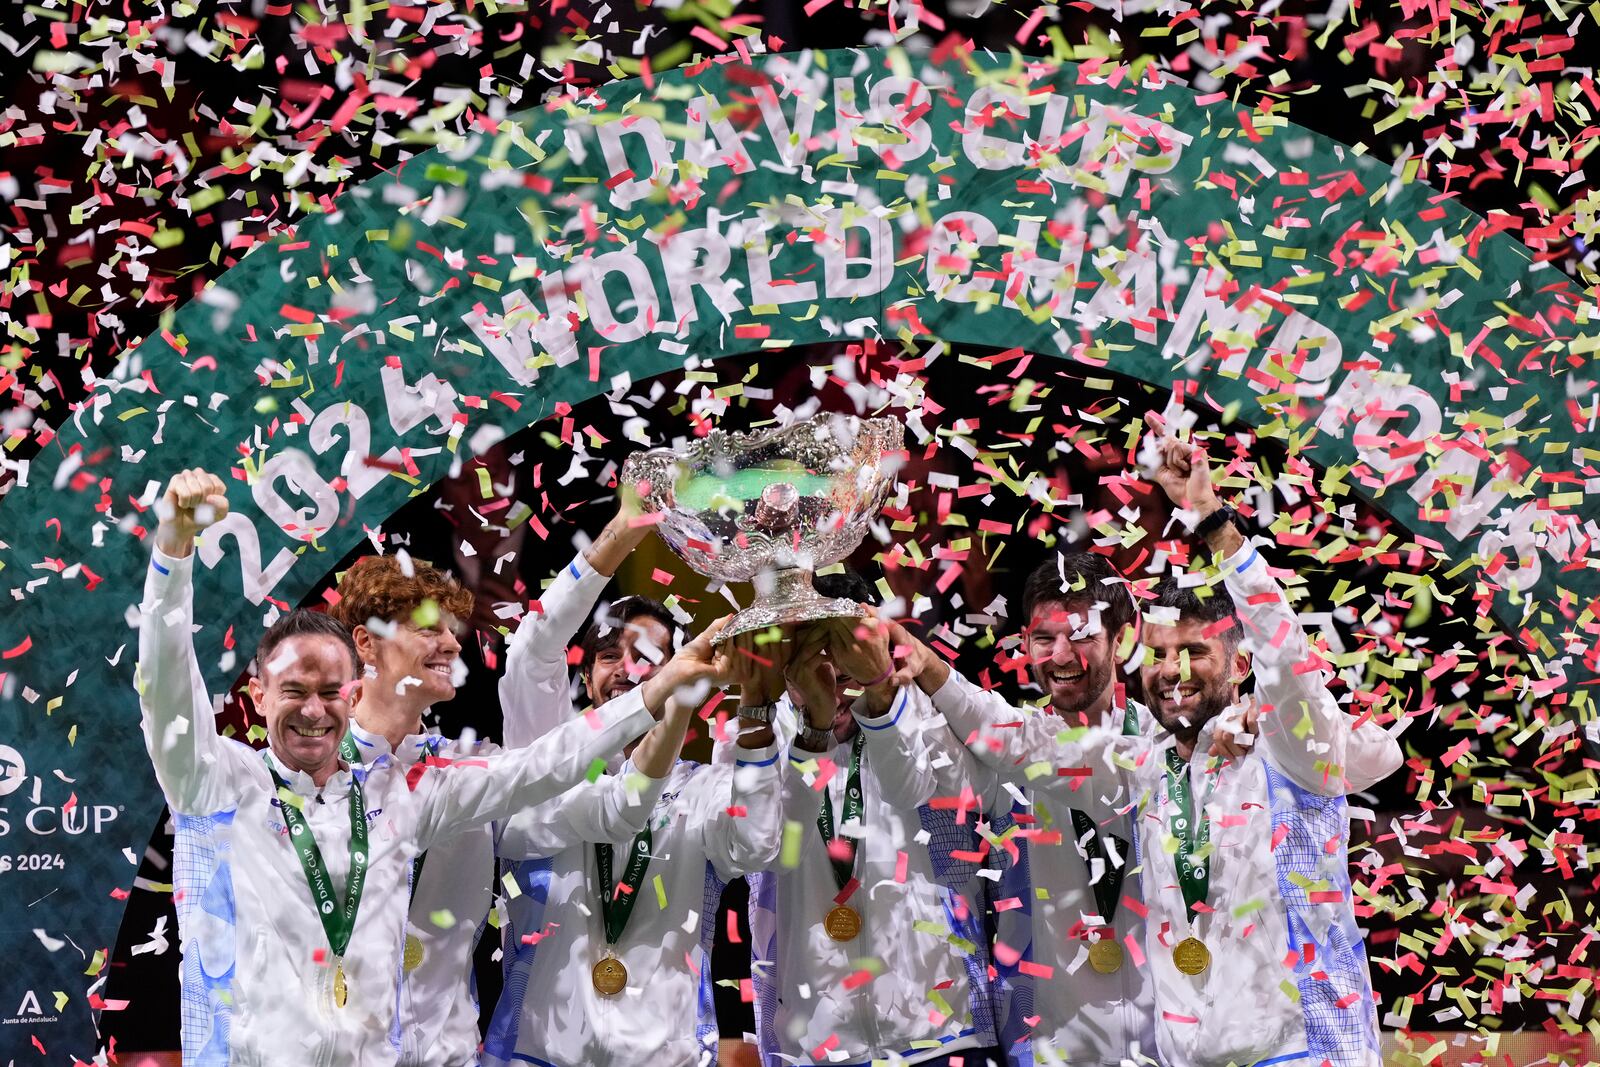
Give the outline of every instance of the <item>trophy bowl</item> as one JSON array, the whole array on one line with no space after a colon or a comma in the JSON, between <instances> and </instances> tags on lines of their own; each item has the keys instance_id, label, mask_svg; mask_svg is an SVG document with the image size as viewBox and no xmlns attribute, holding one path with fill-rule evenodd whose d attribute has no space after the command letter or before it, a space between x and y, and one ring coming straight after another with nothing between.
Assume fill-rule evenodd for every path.
<instances>
[{"instance_id":1,"label":"trophy bowl","mask_svg":"<svg viewBox=\"0 0 1600 1067\"><path fill-rule=\"evenodd\" d=\"M718 642L745 632L836 617L863 617L862 608L852 600L825 598L814 591L811 579L817 569L845 559L858 546L892 490L903 443L903 426L898 420L823 414L783 427L744 434L713 430L703 439L679 448L657 448L628 456L620 478L637 492L646 513L659 513L658 534L692 569L711 579L755 583L755 603L734 616L719 635Z\"/></svg>"}]
</instances>

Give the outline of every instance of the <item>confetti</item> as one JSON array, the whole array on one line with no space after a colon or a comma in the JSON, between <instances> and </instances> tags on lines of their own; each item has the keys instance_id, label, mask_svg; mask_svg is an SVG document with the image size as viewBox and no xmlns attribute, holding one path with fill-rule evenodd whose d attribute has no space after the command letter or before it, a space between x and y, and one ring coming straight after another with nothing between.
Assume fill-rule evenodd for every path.
<instances>
[{"instance_id":1,"label":"confetti","mask_svg":"<svg viewBox=\"0 0 1600 1067\"><path fill-rule=\"evenodd\" d=\"M35 730L77 730L78 756L37 743L23 754L62 819L125 793L119 844L142 840L158 809L129 750L117 749L80 694L127 692L132 656L108 666L102 626L138 598L149 481L189 455L226 454L237 467L235 491L282 521L220 530L201 561L246 654L266 615L289 606L412 494L429 505L480 429L515 431L553 413L512 494L482 468L464 467L470 500L447 513L458 546L497 525L564 552L577 497L629 443L770 416L816 390L841 408L894 410L910 430L904 494L884 516L897 540L870 547L907 616L928 621L931 642L1009 694L1024 677L1010 605L990 607L1024 565L1050 545L1094 543L1133 576L1190 561L1164 510L1124 471L1138 453L1137 413L1176 405L1296 582L1295 607L1320 618L1302 669L1335 671L1348 710L1403 734L1410 760L1351 859L1387 1027L1583 1027L1593 1014L1559 966L1592 968L1594 573L1596 195L1587 168L1596 109L1587 9L1559 4L1498 9L1476 19L1424 3L1399 22L1358 6L1302 11L993 4L980 13L812 1L779 42L749 5L684 4L686 19L504 4L357 12L329 23L307 7L267 6L282 34L226 6L158 10L141 23L98 20L48 4L27 9L5 30L22 86L0 120L7 208L3 451L4 701ZM77 869L47 885L77 944L112 944L123 871ZM727 220L792 209L801 221L719 246L673 253L664 237L700 228L712 206ZM688 156L683 92L695 85L731 106L732 145L705 115L707 152ZM614 133L626 166L544 167L569 126L593 144ZM1419 954L1459 969L1447 1004L1405 976ZM952 221L979 175L996 174L1013 204ZM244 665L204 633L201 663L219 693ZM797 49L864 42L911 44L815 63ZM655 567L649 581L701 605L695 580ZM578 403L622 376L611 400L638 423ZM799 154L807 160L775 196L765 177ZM964 96L982 82L992 97L968 115ZM829 99L834 76L853 82L849 104ZM54 763L80 785L52 793ZM547 411L558 382L575 404ZM891 87L914 76L938 93Z\"/></svg>"}]
</instances>

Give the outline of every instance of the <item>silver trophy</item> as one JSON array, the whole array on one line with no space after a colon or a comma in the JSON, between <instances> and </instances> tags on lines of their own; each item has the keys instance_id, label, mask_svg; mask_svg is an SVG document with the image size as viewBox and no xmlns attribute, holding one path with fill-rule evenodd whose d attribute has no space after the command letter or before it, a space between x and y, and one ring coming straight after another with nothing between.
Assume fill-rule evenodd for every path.
<instances>
[{"instance_id":1,"label":"silver trophy","mask_svg":"<svg viewBox=\"0 0 1600 1067\"><path fill-rule=\"evenodd\" d=\"M811 587L816 569L843 560L858 546L889 495L900 463L904 427L895 419L822 414L782 428L750 433L712 432L704 439L677 449L659 448L630 455L620 477L637 491L645 511L661 513L657 532L696 572L717 580L755 583L757 596L752 606L735 614L717 640L775 625L789 625L836 617L862 617L864 611L853 600L824 598Z\"/></svg>"}]
</instances>

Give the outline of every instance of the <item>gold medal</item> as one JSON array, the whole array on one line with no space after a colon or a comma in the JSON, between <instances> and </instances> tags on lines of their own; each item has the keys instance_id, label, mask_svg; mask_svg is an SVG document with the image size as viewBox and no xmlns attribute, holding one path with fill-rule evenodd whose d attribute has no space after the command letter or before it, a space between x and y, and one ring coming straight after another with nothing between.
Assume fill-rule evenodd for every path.
<instances>
[{"instance_id":1,"label":"gold medal","mask_svg":"<svg viewBox=\"0 0 1600 1067\"><path fill-rule=\"evenodd\" d=\"M421 939L413 934L407 934L404 947L403 966L404 972L408 974L416 970L423 962L425 951Z\"/></svg>"},{"instance_id":2,"label":"gold medal","mask_svg":"<svg viewBox=\"0 0 1600 1067\"><path fill-rule=\"evenodd\" d=\"M615 996L625 988L627 981L627 971L625 965L618 959L609 956L600 960L592 969L592 980L595 990L603 996Z\"/></svg>"},{"instance_id":3,"label":"gold medal","mask_svg":"<svg viewBox=\"0 0 1600 1067\"><path fill-rule=\"evenodd\" d=\"M830 910L824 920L823 927L828 937L837 942L847 942L853 940L859 935L862 926L860 914L852 907L841 904Z\"/></svg>"},{"instance_id":4,"label":"gold medal","mask_svg":"<svg viewBox=\"0 0 1600 1067\"><path fill-rule=\"evenodd\" d=\"M341 960L336 966L333 981L333 994L335 1005L340 1008L345 1007L348 999L348 986Z\"/></svg>"},{"instance_id":5,"label":"gold medal","mask_svg":"<svg viewBox=\"0 0 1600 1067\"><path fill-rule=\"evenodd\" d=\"M1176 945L1173 951L1174 964L1180 972L1192 976L1198 975L1205 971L1211 962L1211 952L1201 940L1191 936L1185 938Z\"/></svg>"},{"instance_id":6,"label":"gold medal","mask_svg":"<svg viewBox=\"0 0 1600 1067\"><path fill-rule=\"evenodd\" d=\"M1091 943L1089 950L1089 961L1093 970L1101 974L1112 974L1117 972L1124 963L1124 949L1114 938L1105 938Z\"/></svg>"}]
</instances>

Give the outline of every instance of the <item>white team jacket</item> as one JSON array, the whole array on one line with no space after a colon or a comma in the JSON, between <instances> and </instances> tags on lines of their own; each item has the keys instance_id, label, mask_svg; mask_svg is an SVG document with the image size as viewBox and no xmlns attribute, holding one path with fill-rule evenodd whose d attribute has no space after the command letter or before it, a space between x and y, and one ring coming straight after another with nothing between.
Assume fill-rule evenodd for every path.
<instances>
[{"instance_id":1,"label":"white team jacket","mask_svg":"<svg viewBox=\"0 0 1600 1067\"><path fill-rule=\"evenodd\" d=\"M1396 740L1370 720L1359 723L1340 708L1313 662L1301 624L1257 551L1249 545L1218 564L1238 610L1263 712L1256 747L1241 760L1208 760L1213 723L1203 729L1187 768L1192 794L1203 802L1211 825L1209 909L1191 923L1171 855L1170 807L1164 768L1172 737L1158 728L1133 738L1100 727L1075 735L1047 716L1023 714L954 674L933 700L978 757L995 769L1033 768L1035 795L1059 796L1103 821L1135 809L1147 918L1141 947L1153 988L1159 1061L1172 1067L1223 1067L1226 1063L1300 1065L1330 1061L1342 1067L1375 1067L1381 1061L1368 974L1350 893L1345 794L1367 788L1399 767L1403 758ZM1212 965L1194 977L1178 971L1171 952L1176 943L1193 934L1211 948ZM1034 885L1054 889L1035 869Z\"/></svg>"},{"instance_id":2,"label":"white team jacket","mask_svg":"<svg viewBox=\"0 0 1600 1067\"><path fill-rule=\"evenodd\" d=\"M421 964L403 974L399 1004L400 1067L469 1067L478 1063L479 1011L473 976L473 952L491 902L495 874L494 827L486 823L431 845L413 887L406 935L422 947ZM407 736L393 753L386 738L365 730L352 719L349 732L365 765L389 755L406 768L430 755L452 759L497 753L500 747L486 741L468 748L433 731Z\"/></svg>"},{"instance_id":3,"label":"white team jacket","mask_svg":"<svg viewBox=\"0 0 1600 1067\"><path fill-rule=\"evenodd\" d=\"M513 821L501 838L501 856L527 855L530 861L515 866L519 894L509 904L506 987L484 1048L484 1064L530 1063L555 1067L681 1067L714 1062L717 1034L711 1008L710 947L724 880L768 865L776 853L779 837L776 749L750 750L739 767L679 763L665 779L648 781L633 803L578 797L540 808L541 819ZM603 839L615 847L614 877L620 877L636 827L647 820L653 833L652 858L626 929L614 949L606 945L594 844ZM593 989L590 970L607 954L615 954L628 970L627 988L618 996L603 996ZM592 786L570 792L624 795L631 779L642 779L627 765L621 775L604 775ZM604 835L593 812L610 812L614 831Z\"/></svg>"},{"instance_id":4,"label":"white team jacket","mask_svg":"<svg viewBox=\"0 0 1600 1067\"><path fill-rule=\"evenodd\" d=\"M995 1022L1001 1041L1015 1061L1043 1064L1057 1062L1111 1065L1155 1059L1153 994L1146 971L1131 962L1138 956L1129 946L1142 943L1141 883L1131 845L1120 858L1124 877L1109 925L1095 892L1108 870L1092 863L1086 840L1080 840L1070 811L1079 806L1067 789L1037 788L1028 764L981 761L962 745L972 730L954 730L942 716L957 692L993 710L987 721L1014 721L1029 713L1010 708L997 694L983 693L953 671L949 684L934 696L930 714L901 720L902 728L919 735L909 741L913 764L930 762L939 776L941 796L960 799L983 815L985 864L999 875L987 890L994 914L993 958ZM1090 938L1108 924L1127 955L1121 970L1108 975L1097 972L1088 963ZM1101 811L1094 821L1111 864L1116 840L1131 841L1131 820L1117 812ZM1120 731L1124 712L1113 708L1102 721L1106 731ZM1133 712L1146 724L1150 713L1134 703Z\"/></svg>"},{"instance_id":5,"label":"white team jacket","mask_svg":"<svg viewBox=\"0 0 1600 1067\"><path fill-rule=\"evenodd\" d=\"M798 862L751 878L751 923L758 1032L764 1067L819 1063L860 1064L897 1057L906 1064L996 1044L990 1003L980 881L976 878L977 816L969 811L961 824L953 807L931 803L955 791L914 743L920 736L900 723L927 716L926 698L913 688L897 693L888 713L876 718L856 713L865 740L861 780L863 799L862 822L842 825L851 746L838 744L821 754L791 747L783 790L786 833L799 836ZM847 902L862 916L861 934L844 944L828 938L821 923L840 892L816 823L824 788L831 798L838 833L857 841L854 875L860 884ZM786 699L780 706L781 736L793 736L793 712Z\"/></svg>"},{"instance_id":6,"label":"white team jacket","mask_svg":"<svg viewBox=\"0 0 1600 1067\"><path fill-rule=\"evenodd\" d=\"M715 1061L716 1031L711 1001L710 948L724 879L766 867L776 857L781 827L777 746L739 751L737 766L678 763L665 779L648 780L627 765L509 822L498 845L502 859L518 860L505 944L507 981L484 1047L484 1064L529 1063L546 1067L681 1067ZM541 597L542 615L524 619L510 642L501 690L507 744L525 744L555 727L548 703L557 694L570 714L566 649L608 580L577 559ZM613 874L620 879L629 843L647 820L653 832L652 858L628 925L614 951L629 971L626 990L613 998L595 992L591 968L607 952L593 844L606 841L617 848Z\"/></svg>"},{"instance_id":7,"label":"white team jacket","mask_svg":"<svg viewBox=\"0 0 1600 1067\"><path fill-rule=\"evenodd\" d=\"M387 759L335 774L319 791L308 776L273 763L299 798L335 886L341 893L348 871L349 811L347 801L352 772L363 779L370 834L366 887L344 966L349 990L345 1008L334 1006L326 940L297 856L289 844L266 754L219 735L191 640L193 554L177 560L155 552L141 607L138 688L147 747L160 785L176 822L175 879L183 953L181 992L185 1063L191 1065L390 1067L398 1062L397 1006L411 862L417 851L546 799L582 780L589 765L648 729L652 721L637 694L599 710L596 722L574 721L539 746L429 769L408 785L407 768Z\"/></svg>"}]
</instances>

